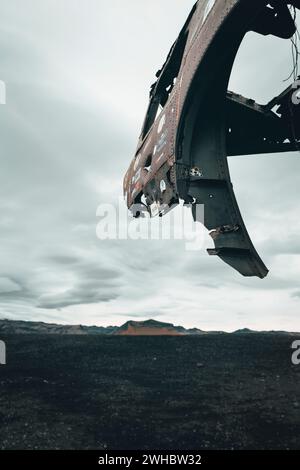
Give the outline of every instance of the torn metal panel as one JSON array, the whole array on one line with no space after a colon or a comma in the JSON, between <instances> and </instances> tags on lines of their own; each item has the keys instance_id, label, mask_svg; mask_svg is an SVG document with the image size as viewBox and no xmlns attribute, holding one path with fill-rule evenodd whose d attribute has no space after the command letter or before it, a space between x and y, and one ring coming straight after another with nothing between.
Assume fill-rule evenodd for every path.
<instances>
[{"instance_id":1,"label":"torn metal panel","mask_svg":"<svg viewBox=\"0 0 300 470\"><path fill-rule=\"evenodd\" d=\"M268 104L262 105L227 90L232 67L238 50L246 33L251 30L264 35L270 34L283 38L289 38L295 33L296 27L290 8L300 8L299 0L203 0L195 4L177 39L173 45L165 63L156 75L157 81L151 86L149 104L135 156L124 178L124 191L128 208L143 201L151 214L151 207L158 207L157 213L163 215L166 211L160 212L159 207L171 207L181 199L188 203L205 204L205 226L210 231L215 244L215 250L209 250L209 254L216 255L245 276L266 277L268 270L255 250L242 219L232 186L227 160L228 156L292 151L299 150L300 132L300 107L295 96L295 87L290 87Z\"/></svg>"},{"instance_id":2,"label":"torn metal panel","mask_svg":"<svg viewBox=\"0 0 300 470\"><path fill-rule=\"evenodd\" d=\"M278 97L274 98L271 102L266 105L261 105L252 100L230 92L227 93L226 115L227 129L227 148L228 156L259 154L298 151L298 146L297 141L300 141L300 107L292 104L292 96L295 92L294 86L290 86Z\"/></svg>"}]
</instances>

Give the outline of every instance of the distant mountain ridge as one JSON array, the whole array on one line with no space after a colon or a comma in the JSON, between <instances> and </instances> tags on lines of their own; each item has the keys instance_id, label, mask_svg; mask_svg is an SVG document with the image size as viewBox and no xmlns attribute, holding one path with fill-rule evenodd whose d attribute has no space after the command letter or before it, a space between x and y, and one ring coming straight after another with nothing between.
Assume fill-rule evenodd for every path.
<instances>
[{"instance_id":1,"label":"distant mountain ridge","mask_svg":"<svg viewBox=\"0 0 300 470\"><path fill-rule=\"evenodd\" d=\"M221 331L204 331L197 328L187 329L181 326L175 326L174 324L157 321L152 319L144 321L129 321L119 327L115 326L104 327L98 326L70 325L50 324L42 322L22 321L16 321L5 319L0 320L0 335L19 334L29 334L76 335L90 335L123 336L202 336L215 334L229 334ZM238 330L232 333L242 335L259 333L272 334L288 334L299 335L300 333L292 333L281 331L265 331L261 332L255 331L246 328Z\"/></svg>"},{"instance_id":2,"label":"distant mountain ridge","mask_svg":"<svg viewBox=\"0 0 300 470\"><path fill-rule=\"evenodd\" d=\"M170 323L159 322L155 320L137 321L129 321L120 327L116 326L103 327L95 326L73 325L48 324L43 322L21 321L16 321L4 319L0 320L0 334L45 334L68 335L93 335L138 336L177 336L200 335L204 335L208 333L196 328L190 329L186 329L181 326L176 326Z\"/></svg>"},{"instance_id":3,"label":"distant mountain ridge","mask_svg":"<svg viewBox=\"0 0 300 470\"><path fill-rule=\"evenodd\" d=\"M42 322L20 321L15 321L5 319L0 321L0 334L46 334L69 335L108 335L113 333L118 327L102 327L94 326L72 325L49 324Z\"/></svg>"}]
</instances>

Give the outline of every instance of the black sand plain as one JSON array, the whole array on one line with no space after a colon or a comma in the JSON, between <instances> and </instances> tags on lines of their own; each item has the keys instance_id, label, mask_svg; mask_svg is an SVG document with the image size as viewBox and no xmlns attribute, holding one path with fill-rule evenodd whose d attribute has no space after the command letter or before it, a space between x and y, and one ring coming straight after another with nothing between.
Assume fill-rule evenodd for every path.
<instances>
[{"instance_id":1,"label":"black sand plain","mask_svg":"<svg viewBox=\"0 0 300 470\"><path fill-rule=\"evenodd\" d=\"M213 335L189 337L115 337L95 336L17 335L2 337L7 343L7 366L0 366L0 449L63 449L132 450L163 449L167 450L238 449L300 449L300 366L291 365L293 336L282 334L250 334Z\"/></svg>"}]
</instances>

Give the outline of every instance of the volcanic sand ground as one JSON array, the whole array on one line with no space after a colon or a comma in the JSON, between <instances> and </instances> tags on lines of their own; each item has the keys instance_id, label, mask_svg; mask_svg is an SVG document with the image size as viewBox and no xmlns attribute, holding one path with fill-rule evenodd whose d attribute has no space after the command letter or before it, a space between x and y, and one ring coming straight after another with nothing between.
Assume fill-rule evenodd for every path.
<instances>
[{"instance_id":1,"label":"volcanic sand ground","mask_svg":"<svg viewBox=\"0 0 300 470\"><path fill-rule=\"evenodd\" d=\"M114 337L92 336L10 336L2 339L7 343L7 366L0 366L0 448L5 449L159 449L275 449L300 449L300 367L291 364L291 344L294 338L288 335L238 334L191 337Z\"/></svg>"}]
</instances>

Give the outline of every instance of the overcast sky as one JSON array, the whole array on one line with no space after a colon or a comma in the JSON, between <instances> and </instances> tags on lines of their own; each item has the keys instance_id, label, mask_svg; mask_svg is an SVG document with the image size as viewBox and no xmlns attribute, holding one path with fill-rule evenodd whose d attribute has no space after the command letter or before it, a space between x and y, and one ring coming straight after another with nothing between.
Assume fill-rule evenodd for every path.
<instances>
[{"instance_id":1,"label":"overcast sky","mask_svg":"<svg viewBox=\"0 0 300 470\"><path fill-rule=\"evenodd\" d=\"M0 77L7 85L7 104L0 107L0 317L5 318L66 323L96 324L100 325L121 324L130 319L155 319L204 329L233 330L239 328L300 330L300 196L300 154L283 154L275 156L238 157L230 159L232 178L241 210L255 245L271 272L266 280L244 278L218 259L208 257L204 249L200 252L187 252L183 241L99 241L96 236L96 210L100 203L117 202L122 192L122 178L134 153L146 107L149 88L187 16L194 0L11 0L0 0ZM231 89L265 103L287 86L283 81L290 73L292 65L289 41L249 34L241 47L230 84ZM206 233L205 249L213 244Z\"/></svg>"}]
</instances>

